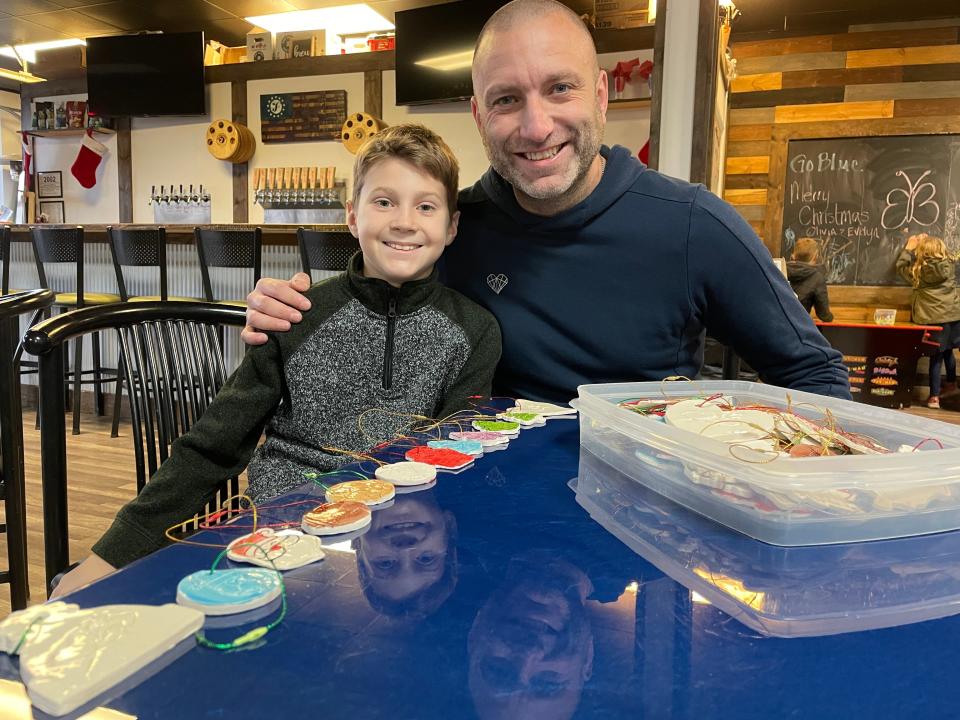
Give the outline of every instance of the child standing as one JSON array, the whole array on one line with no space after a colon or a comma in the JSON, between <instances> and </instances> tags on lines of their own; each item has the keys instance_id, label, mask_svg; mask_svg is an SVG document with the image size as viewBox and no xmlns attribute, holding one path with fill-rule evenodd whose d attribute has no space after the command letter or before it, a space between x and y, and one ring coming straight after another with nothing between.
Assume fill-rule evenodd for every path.
<instances>
[{"instance_id":1,"label":"child standing","mask_svg":"<svg viewBox=\"0 0 960 720\"><path fill-rule=\"evenodd\" d=\"M810 312L813 307L819 320L830 323L834 318L830 308L824 266L816 264L819 248L817 239L806 237L798 240L793 253L793 259L787 263L787 272L788 280L806 312Z\"/></svg>"},{"instance_id":2,"label":"child standing","mask_svg":"<svg viewBox=\"0 0 960 720\"><path fill-rule=\"evenodd\" d=\"M912 285L912 318L915 323L943 326L938 338L939 350L930 360L930 394L926 406L939 409L941 388L941 360L946 367L947 383L956 388L956 365L953 350L960 345L960 300L957 293L954 261L950 258L943 240L923 233L910 237L896 262L896 268L900 275Z\"/></svg>"},{"instance_id":3,"label":"child standing","mask_svg":"<svg viewBox=\"0 0 960 720\"><path fill-rule=\"evenodd\" d=\"M489 312L439 283L434 265L457 231L458 163L443 139L422 125L398 125L377 134L360 150L355 161L353 198L347 205L347 224L362 246L345 273L313 286L306 294L313 306L290 332L273 335L268 343L250 351L194 428L175 442L172 452L138 497L122 508L110 529L93 547L94 554L63 578L55 594L67 593L165 545L164 530L200 511L222 482L248 468L249 494L255 501L271 498L304 483L306 472L333 470L350 459L341 452L363 453L398 434L414 415L442 418L468 406L468 397L488 394L501 347L499 326ZM260 448L255 447L265 428L267 439Z\"/></svg>"}]
</instances>

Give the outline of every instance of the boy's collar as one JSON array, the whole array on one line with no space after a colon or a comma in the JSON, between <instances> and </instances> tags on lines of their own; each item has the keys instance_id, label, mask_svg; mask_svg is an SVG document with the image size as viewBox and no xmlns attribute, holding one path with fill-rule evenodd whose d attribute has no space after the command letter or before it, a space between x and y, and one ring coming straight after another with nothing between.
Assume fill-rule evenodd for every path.
<instances>
[{"instance_id":1,"label":"boy's collar","mask_svg":"<svg viewBox=\"0 0 960 720\"><path fill-rule=\"evenodd\" d=\"M438 281L438 271L435 265L428 277L418 280L407 282L398 288L379 278L371 278L363 276L363 254L359 251L350 258L347 270L348 281L354 295L367 307L377 313L384 313L388 311L390 298L396 299L398 315L412 312L429 303L441 287Z\"/></svg>"}]
</instances>

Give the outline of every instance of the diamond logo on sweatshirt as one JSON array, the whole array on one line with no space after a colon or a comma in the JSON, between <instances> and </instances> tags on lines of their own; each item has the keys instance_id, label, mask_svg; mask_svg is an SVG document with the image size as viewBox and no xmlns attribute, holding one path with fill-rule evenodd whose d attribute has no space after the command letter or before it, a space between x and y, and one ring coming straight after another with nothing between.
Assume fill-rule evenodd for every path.
<instances>
[{"instance_id":1,"label":"diamond logo on sweatshirt","mask_svg":"<svg viewBox=\"0 0 960 720\"><path fill-rule=\"evenodd\" d=\"M507 276L502 273L496 274L491 273L487 277L486 281L489 287L498 295L509 282Z\"/></svg>"}]
</instances>

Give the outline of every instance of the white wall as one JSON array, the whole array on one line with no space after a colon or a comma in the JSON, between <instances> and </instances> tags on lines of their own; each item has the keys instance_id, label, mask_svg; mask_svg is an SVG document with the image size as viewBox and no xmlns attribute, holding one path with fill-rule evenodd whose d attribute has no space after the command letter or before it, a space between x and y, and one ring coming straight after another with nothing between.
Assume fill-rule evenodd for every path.
<instances>
[{"instance_id":1,"label":"white wall","mask_svg":"<svg viewBox=\"0 0 960 720\"><path fill-rule=\"evenodd\" d=\"M185 190L192 183L195 187L201 184L212 194L212 223L231 223L233 219L232 178L232 164L215 158L206 150L205 133L210 123L216 119L230 119L232 115L231 83L207 84L207 115L190 117L132 118L131 127L132 187L133 221L137 223L153 223L153 207L148 203L152 186L184 185Z\"/></svg>"},{"instance_id":2,"label":"white wall","mask_svg":"<svg viewBox=\"0 0 960 720\"><path fill-rule=\"evenodd\" d=\"M90 190L81 186L70 170L76 159L81 146L82 136L78 135L33 138L33 167L36 172L60 171L63 191L64 221L69 224L92 224L117 222L119 218L117 139L115 134L95 133L94 138L106 146L107 150L96 171L96 184ZM36 101L52 101L56 103L72 100L86 100L86 95L64 95L36 98ZM38 198L37 212L42 212L41 204L46 200Z\"/></svg>"},{"instance_id":3,"label":"white wall","mask_svg":"<svg viewBox=\"0 0 960 720\"><path fill-rule=\"evenodd\" d=\"M264 145L261 141L260 95L265 94L333 90L347 90L347 114L363 111L364 95L363 73L352 74L313 76L251 81L247 82L247 112L248 126L257 140L256 152L249 162L249 178L248 195L250 222L256 224L263 223L263 208L253 202L253 180L256 168L260 167L335 166L336 180L347 180L347 192L350 192L353 157L338 140L314 142L275 143Z\"/></svg>"},{"instance_id":4,"label":"white wall","mask_svg":"<svg viewBox=\"0 0 960 720\"><path fill-rule=\"evenodd\" d=\"M699 0L672 0L666 17L664 63L663 67L658 169L667 175L686 180L690 178L696 73L697 42L699 23Z\"/></svg>"}]
</instances>

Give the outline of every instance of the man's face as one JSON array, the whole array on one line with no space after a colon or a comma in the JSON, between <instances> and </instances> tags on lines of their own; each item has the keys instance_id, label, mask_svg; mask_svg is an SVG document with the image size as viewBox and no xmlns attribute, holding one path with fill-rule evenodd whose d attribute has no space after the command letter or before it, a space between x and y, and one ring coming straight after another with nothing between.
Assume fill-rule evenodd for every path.
<instances>
[{"instance_id":1,"label":"man's face","mask_svg":"<svg viewBox=\"0 0 960 720\"><path fill-rule=\"evenodd\" d=\"M585 197L593 187L586 187L588 172L598 153L602 138L607 100L607 81L604 72L596 76L595 56L588 37L576 28L564 14L552 13L533 21L524 22L490 35L474 61L474 83L473 114L492 167L514 187L521 205L536 212L539 207L556 212L558 199L570 197L574 202L562 203L568 207Z\"/></svg>"}]
</instances>

